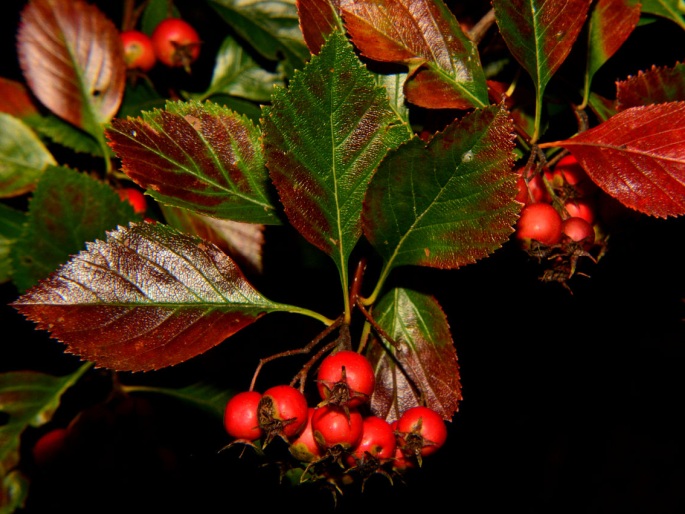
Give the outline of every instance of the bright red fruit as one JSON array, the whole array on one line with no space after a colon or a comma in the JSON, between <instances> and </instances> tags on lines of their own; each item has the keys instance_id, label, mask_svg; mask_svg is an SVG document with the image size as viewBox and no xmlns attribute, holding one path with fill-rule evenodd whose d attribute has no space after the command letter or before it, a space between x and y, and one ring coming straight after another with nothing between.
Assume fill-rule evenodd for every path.
<instances>
[{"instance_id":1,"label":"bright red fruit","mask_svg":"<svg viewBox=\"0 0 685 514\"><path fill-rule=\"evenodd\" d=\"M259 425L266 435L265 440L265 445L275 436L279 436L287 441L291 440L299 435L305 427L308 419L308 411L309 407L303 393L296 388L289 385L277 385L265 390L259 403L258 412Z\"/></svg>"},{"instance_id":2,"label":"bright red fruit","mask_svg":"<svg viewBox=\"0 0 685 514\"><path fill-rule=\"evenodd\" d=\"M155 55L160 62L169 67L183 67L189 72L190 66L199 57L201 41L199 35L193 26L184 20L179 18L167 18L159 23L155 28L151 37Z\"/></svg>"},{"instance_id":3,"label":"bright red fruit","mask_svg":"<svg viewBox=\"0 0 685 514\"><path fill-rule=\"evenodd\" d=\"M153 68L157 59L151 38L145 33L135 30L128 30L120 33L120 37L123 45L125 62L128 69L137 69L146 72Z\"/></svg>"},{"instance_id":4,"label":"bright red fruit","mask_svg":"<svg viewBox=\"0 0 685 514\"><path fill-rule=\"evenodd\" d=\"M561 217L554 207L550 204L544 203L529 204L524 206L517 221L515 231L515 237L525 249L529 249L533 241L537 241L542 244L547 246L556 244L560 242L562 233L562 221Z\"/></svg>"},{"instance_id":5,"label":"bright red fruit","mask_svg":"<svg viewBox=\"0 0 685 514\"><path fill-rule=\"evenodd\" d=\"M595 234L594 227L584 219L579 217L572 217L563 221L562 228L563 237L571 241L581 244L585 249L589 249L594 244L595 238Z\"/></svg>"},{"instance_id":6,"label":"bright red fruit","mask_svg":"<svg viewBox=\"0 0 685 514\"><path fill-rule=\"evenodd\" d=\"M422 406L417 406L406 410L397 421L396 430L398 437L398 445L404 454L408 456L413 456L420 460L423 457L433 454L445 444L447 437L447 429L443 418L435 410Z\"/></svg>"},{"instance_id":7,"label":"bright red fruit","mask_svg":"<svg viewBox=\"0 0 685 514\"><path fill-rule=\"evenodd\" d=\"M325 451L336 447L348 450L356 446L361 440L363 428L363 418L357 409L350 409L346 412L339 408L329 405L316 408L312 416L311 424L315 440L321 449Z\"/></svg>"},{"instance_id":8,"label":"bright red fruit","mask_svg":"<svg viewBox=\"0 0 685 514\"><path fill-rule=\"evenodd\" d=\"M575 156L568 154L557 162L553 169L545 172L545 176L555 190L561 190L570 188L575 193L568 196L585 196L590 195L597 191L597 186L589 177L585 171L578 162Z\"/></svg>"},{"instance_id":9,"label":"bright red fruit","mask_svg":"<svg viewBox=\"0 0 685 514\"><path fill-rule=\"evenodd\" d=\"M291 443L289 447L290 453L297 459L302 462L312 462L318 459L322 456L321 450L314 438L311 422L312 416L315 410L315 407L309 407L308 412L308 420L303 430Z\"/></svg>"},{"instance_id":10,"label":"bright red fruit","mask_svg":"<svg viewBox=\"0 0 685 514\"><path fill-rule=\"evenodd\" d=\"M121 188L116 190L117 191L122 201L126 201L130 203L136 213L141 214L145 213L147 209L147 203L146 199L144 195L140 190L133 188Z\"/></svg>"},{"instance_id":11,"label":"bright red fruit","mask_svg":"<svg viewBox=\"0 0 685 514\"><path fill-rule=\"evenodd\" d=\"M387 421L371 414L363 419L362 436L359 443L353 450L353 455L358 459L363 461L371 456L383 461L394 457L396 448L396 439L393 428Z\"/></svg>"},{"instance_id":12,"label":"bright red fruit","mask_svg":"<svg viewBox=\"0 0 685 514\"><path fill-rule=\"evenodd\" d=\"M569 217L579 217L584 219L591 224L595 222L595 212L596 208L595 206L594 197L582 197L578 198L573 198L569 199L564 203L564 207Z\"/></svg>"},{"instance_id":13,"label":"bright red fruit","mask_svg":"<svg viewBox=\"0 0 685 514\"><path fill-rule=\"evenodd\" d=\"M320 396L326 404L344 407L356 407L368 401L375 387L375 376L373 368L367 358L356 352L349 350L341 350L324 358L317 373L317 385Z\"/></svg>"},{"instance_id":14,"label":"bright red fruit","mask_svg":"<svg viewBox=\"0 0 685 514\"><path fill-rule=\"evenodd\" d=\"M262 437L263 432L259 425L258 416L258 409L262 394L255 391L243 391L235 395L227 402L224 413L224 426L228 434L237 440L254 441Z\"/></svg>"},{"instance_id":15,"label":"bright red fruit","mask_svg":"<svg viewBox=\"0 0 685 514\"><path fill-rule=\"evenodd\" d=\"M533 174L532 171L524 166L516 171L518 178L517 182L519 191L515 199L525 204L543 202L549 202L549 194L546 188L543 180L541 174Z\"/></svg>"}]
</instances>

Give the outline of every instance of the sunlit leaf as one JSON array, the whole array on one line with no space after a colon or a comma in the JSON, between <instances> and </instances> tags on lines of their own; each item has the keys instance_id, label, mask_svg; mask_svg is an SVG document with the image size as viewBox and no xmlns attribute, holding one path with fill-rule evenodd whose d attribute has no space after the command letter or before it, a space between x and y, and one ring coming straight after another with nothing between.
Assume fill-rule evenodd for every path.
<instances>
[{"instance_id":1,"label":"sunlit leaf","mask_svg":"<svg viewBox=\"0 0 685 514\"><path fill-rule=\"evenodd\" d=\"M342 30L343 26L340 17L340 5L343 0L296 0L301 30L303 34L304 40L310 52L314 55L318 54L327 37L336 29Z\"/></svg>"},{"instance_id":2,"label":"sunlit leaf","mask_svg":"<svg viewBox=\"0 0 685 514\"><path fill-rule=\"evenodd\" d=\"M386 270L401 265L419 265L440 268L457 268L487 256L498 248L510 237L521 206L514 199L516 195L515 174L511 172L513 161L513 125L504 107L491 106L483 110L477 110L446 128L427 144L416 138L389 155L383 162L374 176L365 199L363 216L364 234L384 259Z\"/></svg>"},{"instance_id":3,"label":"sunlit leaf","mask_svg":"<svg viewBox=\"0 0 685 514\"><path fill-rule=\"evenodd\" d=\"M618 109L623 110L628 108L658 103L680 101L685 100L685 64L678 63L672 67L658 67L654 66L648 71L640 72L635 76L617 82L617 95L616 100Z\"/></svg>"},{"instance_id":4,"label":"sunlit leaf","mask_svg":"<svg viewBox=\"0 0 685 514\"><path fill-rule=\"evenodd\" d=\"M410 136L407 128L388 105L387 91L376 84L373 77L357 59L351 45L344 36L336 32L304 69L294 77L288 89L276 89L271 106L264 107L264 144L269 171L290 222L309 242L332 257L341 271L346 267L346 260L361 234L361 212L363 196L372 174L389 149L398 145Z\"/></svg>"},{"instance_id":5,"label":"sunlit leaf","mask_svg":"<svg viewBox=\"0 0 685 514\"><path fill-rule=\"evenodd\" d=\"M311 54L305 44L300 28L296 4L296 0L275 0L265 1L243 0L209 0L209 5L244 39L258 52L264 57L273 61L284 59L290 75L296 69L301 69Z\"/></svg>"},{"instance_id":6,"label":"sunlit leaf","mask_svg":"<svg viewBox=\"0 0 685 514\"><path fill-rule=\"evenodd\" d=\"M620 112L608 120L570 139L547 144L566 148L575 156L590 178L606 192L631 209L656 217L679 216L685 214L685 102L670 102L629 108Z\"/></svg>"},{"instance_id":7,"label":"sunlit leaf","mask_svg":"<svg viewBox=\"0 0 685 514\"><path fill-rule=\"evenodd\" d=\"M464 34L457 20L441 0L359 0L342 4L341 8L345 26L355 45L364 56L379 61L400 63L408 66L410 74L405 84L405 94L408 101L421 107L466 109L486 106L488 102L486 82L476 45Z\"/></svg>"},{"instance_id":8,"label":"sunlit leaf","mask_svg":"<svg viewBox=\"0 0 685 514\"><path fill-rule=\"evenodd\" d=\"M117 28L97 7L82 0L75 0L67 2L56 0L33 0L23 9L17 39L19 60L28 85L39 100L54 113L98 138L102 132L101 125L109 122L119 108L125 86L125 67L122 48Z\"/></svg>"},{"instance_id":9,"label":"sunlit leaf","mask_svg":"<svg viewBox=\"0 0 685 514\"><path fill-rule=\"evenodd\" d=\"M33 190L44 171L48 166L56 164L55 159L38 137L35 132L19 119L9 114L0 113L0 154L0 199L22 195Z\"/></svg>"},{"instance_id":10,"label":"sunlit leaf","mask_svg":"<svg viewBox=\"0 0 685 514\"><path fill-rule=\"evenodd\" d=\"M222 219L263 224L280 224L273 200L261 146L259 128L250 120L212 102L178 101L167 103L166 109L143 113L142 117L113 120L107 132L110 145L122 162L122 170L161 203L196 211L202 214Z\"/></svg>"},{"instance_id":11,"label":"sunlit leaf","mask_svg":"<svg viewBox=\"0 0 685 514\"><path fill-rule=\"evenodd\" d=\"M26 216L24 212L10 207L4 204L0 203L0 284L9 280L12 274L12 266L10 256L11 249L14 243L19 239Z\"/></svg>"},{"instance_id":12,"label":"sunlit leaf","mask_svg":"<svg viewBox=\"0 0 685 514\"><path fill-rule=\"evenodd\" d=\"M643 13L656 15L667 19L675 23L685 30L685 19L683 11L679 9L679 0L641 0L642 7L641 8Z\"/></svg>"},{"instance_id":13,"label":"sunlit leaf","mask_svg":"<svg viewBox=\"0 0 685 514\"><path fill-rule=\"evenodd\" d=\"M39 427L49 421L58 407L62 396L70 387L74 385L90 366L86 364L73 373L62 377L57 377L33 371L15 371L0 374L0 414L6 422L0 425L0 477L4 477L7 473L16 467L19 461L19 449L21 435L27 427Z\"/></svg>"},{"instance_id":14,"label":"sunlit leaf","mask_svg":"<svg viewBox=\"0 0 685 514\"><path fill-rule=\"evenodd\" d=\"M367 355L374 365L376 373L376 386L371 399L371 410L377 415L391 422L397 419L407 409L417 405L425 405L437 411L447 420L451 420L458 409L462 396L458 361L447 318L435 298L412 290L397 288L385 295L374 309L374 318L383 329L400 347L396 348L375 339Z\"/></svg>"},{"instance_id":15,"label":"sunlit leaf","mask_svg":"<svg viewBox=\"0 0 685 514\"><path fill-rule=\"evenodd\" d=\"M641 7L640 0L598 0L593 6L590 17L588 34L589 38L587 71L590 81L598 69L612 57L625 42L640 20Z\"/></svg>"},{"instance_id":16,"label":"sunlit leaf","mask_svg":"<svg viewBox=\"0 0 685 514\"><path fill-rule=\"evenodd\" d=\"M242 270L254 273L261 273L263 269L262 264L262 250L264 243L264 225L238 222L207 217L185 209L178 208L161 205L167 223L181 231L196 235L215 244L238 264Z\"/></svg>"},{"instance_id":17,"label":"sunlit leaf","mask_svg":"<svg viewBox=\"0 0 685 514\"><path fill-rule=\"evenodd\" d=\"M24 291L41 279L46 277L73 254L83 249L86 241L104 236L106 231L131 220L141 219L127 202L122 202L119 196L107 185L85 174L63 167L50 167L44 173L30 201L27 218L20 237L12 247L11 254L14 270L13 281L20 291Z\"/></svg>"},{"instance_id":18,"label":"sunlit leaf","mask_svg":"<svg viewBox=\"0 0 685 514\"><path fill-rule=\"evenodd\" d=\"M97 240L13 303L14 307L53 337L67 344L65 350L109 369L136 371L154 370L178 364L205 352L258 319L267 312L291 309L265 298L249 284L236 264L214 245L195 236L179 233L166 225L150 223L135 223L108 233L106 241Z\"/></svg>"},{"instance_id":19,"label":"sunlit leaf","mask_svg":"<svg viewBox=\"0 0 685 514\"><path fill-rule=\"evenodd\" d=\"M212 78L209 87L205 92L187 94L188 98L193 98L197 100L203 100L218 94L223 94L235 96L262 103L268 102L275 85L284 85L282 74L269 72L256 62L238 43L235 39L228 37L223 42L216 56Z\"/></svg>"}]
</instances>

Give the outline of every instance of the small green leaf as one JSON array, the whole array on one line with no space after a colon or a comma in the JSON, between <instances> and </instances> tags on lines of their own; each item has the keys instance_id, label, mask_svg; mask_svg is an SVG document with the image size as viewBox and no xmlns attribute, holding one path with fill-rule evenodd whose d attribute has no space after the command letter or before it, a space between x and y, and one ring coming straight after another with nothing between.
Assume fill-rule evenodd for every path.
<instances>
[{"instance_id":1,"label":"small green leaf","mask_svg":"<svg viewBox=\"0 0 685 514\"><path fill-rule=\"evenodd\" d=\"M385 273L399 265L418 265L449 269L460 267L487 256L501 246L511 234L521 206L514 200L517 188L515 174L511 172L513 161L513 124L504 107L492 106L482 110L477 110L450 125L427 144L417 137L387 156L374 176L365 199L363 218L365 236L385 260Z\"/></svg>"},{"instance_id":2,"label":"small green leaf","mask_svg":"<svg viewBox=\"0 0 685 514\"><path fill-rule=\"evenodd\" d=\"M28 426L39 427L50 420L58 407L63 394L92 366L88 363L83 365L74 373L61 377L57 377L33 371L17 371L0 374L0 412L3 417L7 416L7 422L0 426L0 476L4 477L6 473L14 469L19 461L19 449L21 435Z\"/></svg>"},{"instance_id":3,"label":"small green leaf","mask_svg":"<svg viewBox=\"0 0 685 514\"><path fill-rule=\"evenodd\" d=\"M188 94L188 98L199 100L204 100L218 94L224 94L239 97L256 102L269 102L275 85L284 86L283 77L277 73L271 73L256 62L238 43L234 38L227 37L222 44L217 54L212 79L208 89L204 92Z\"/></svg>"},{"instance_id":4,"label":"small green leaf","mask_svg":"<svg viewBox=\"0 0 685 514\"><path fill-rule=\"evenodd\" d=\"M8 114L0 113L0 132L3 136L0 140L0 198L14 197L32 191L46 168L50 165L56 164L55 159L33 131L23 121Z\"/></svg>"},{"instance_id":5,"label":"small green leaf","mask_svg":"<svg viewBox=\"0 0 685 514\"><path fill-rule=\"evenodd\" d=\"M108 233L106 241L97 240L13 303L14 307L53 337L65 343L69 352L113 370L137 371L156 370L183 362L207 351L270 311L302 312L304 310L270 301L253 288L233 261L214 245L197 237L180 233L164 224L144 222Z\"/></svg>"},{"instance_id":6,"label":"small green leaf","mask_svg":"<svg viewBox=\"0 0 685 514\"><path fill-rule=\"evenodd\" d=\"M685 30L685 19L683 10L680 9L679 0L641 0L641 7L642 13L653 14L667 19L675 23Z\"/></svg>"},{"instance_id":7,"label":"small green leaf","mask_svg":"<svg viewBox=\"0 0 685 514\"><path fill-rule=\"evenodd\" d=\"M388 292L380 301L373 312L376 321L399 347L395 348L388 343L375 339L367 354L376 371L376 386L371 399L371 408L374 414L391 422L399 418L402 412L415 405L425 405L437 411L447 420L451 420L458 409L462 396L458 360L446 316L434 297L404 288L397 288Z\"/></svg>"},{"instance_id":8,"label":"small green leaf","mask_svg":"<svg viewBox=\"0 0 685 514\"><path fill-rule=\"evenodd\" d=\"M10 279L12 275L12 266L10 256L11 249L16 240L20 237L23 223L26 217L25 213L0 203L0 283L4 283Z\"/></svg>"},{"instance_id":9,"label":"small green leaf","mask_svg":"<svg viewBox=\"0 0 685 514\"><path fill-rule=\"evenodd\" d=\"M161 203L194 211L212 217L259 224L280 224L263 155L259 129L251 120L215 103L192 101L167 102L166 109L143 113L142 118L114 119L107 133L112 149L121 158L123 171Z\"/></svg>"},{"instance_id":10,"label":"small green leaf","mask_svg":"<svg viewBox=\"0 0 685 514\"><path fill-rule=\"evenodd\" d=\"M39 280L46 277L73 254L83 249L86 241L104 236L106 230L139 218L128 203L122 201L112 188L88 175L63 167L49 167L41 179L30 201L28 213L21 237L13 245L11 253L14 269L14 282L20 290L26 290Z\"/></svg>"}]
</instances>

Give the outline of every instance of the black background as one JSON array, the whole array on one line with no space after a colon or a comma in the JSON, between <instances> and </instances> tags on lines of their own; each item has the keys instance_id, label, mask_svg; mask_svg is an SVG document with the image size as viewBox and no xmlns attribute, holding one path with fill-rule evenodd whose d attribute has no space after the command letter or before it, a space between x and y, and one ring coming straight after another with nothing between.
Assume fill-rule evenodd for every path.
<instances>
[{"instance_id":1,"label":"black background","mask_svg":"<svg viewBox=\"0 0 685 514\"><path fill-rule=\"evenodd\" d=\"M503 510L536 513L679 513L685 511L685 449L683 445L684 342L683 220L635 217L612 233L610 252L596 265L585 268L591 278L574 277L572 294L557 285L538 281L540 267L509 242L490 258L456 271L420 270L414 280L434 292L448 316L461 367L464 401L449 428L449 439L443 450L424 462L424 468L391 485L380 476L368 481L364 494L351 490L338 500L337 512L438 510L475 513ZM101 406L110 386L106 373L95 373L68 394L50 426L66 426L83 406L88 410L70 454L46 470L32 466L27 448L43 430L31 429L24 435L24 470L32 479L26 512L101 512L162 510L190 512L228 512L239 509L334 512L332 496L328 491L279 485L275 468L261 468L251 452L217 451L227 442L219 421L175 402L148 395L125 401L115 398ZM271 324L256 324L208 353L172 369L141 376L121 375L124 380L167 384L207 379L235 388L245 388L259 359L284 344L296 344L311 327L306 323L276 314ZM11 284L2 284L0 370L33 369L58 374L74 371L79 359L62 353L63 347L27 322L8 304L19 295ZM682 57L683 33L666 21L642 28L597 79L612 82L653 64L672 65ZM301 256L291 248L285 255L267 245L266 268L283 282L268 287L289 289L292 298L316 304L319 285L336 282L329 272L315 269L302 276L288 272ZM13 48L20 1L3 6L2 56L3 77L18 73ZM275 381L293 370L273 363L261 378ZM275 231L271 245L292 236ZM680 42L665 49L666 34Z\"/></svg>"}]
</instances>

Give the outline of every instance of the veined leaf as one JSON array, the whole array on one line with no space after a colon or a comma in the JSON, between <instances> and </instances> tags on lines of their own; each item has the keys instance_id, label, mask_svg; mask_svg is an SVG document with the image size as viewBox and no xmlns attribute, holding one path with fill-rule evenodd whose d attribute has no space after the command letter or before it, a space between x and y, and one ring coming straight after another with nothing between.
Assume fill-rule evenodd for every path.
<instances>
[{"instance_id":1,"label":"veined leaf","mask_svg":"<svg viewBox=\"0 0 685 514\"><path fill-rule=\"evenodd\" d=\"M11 248L21 234L23 224L26 218L26 214L22 211L10 207L4 204L0 203L0 283L4 283L10 279L13 273L10 256Z\"/></svg>"},{"instance_id":2,"label":"veined leaf","mask_svg":"<svg viewBox=\"0 0 685 514\"><path fill-rule=\"evenodd\" d=\"M371 399L371 408L374 413L390 422L398 419L402 412L416 405L425 405L437 411L447 420L451 420L459 406L462 396L458 361L447 318L435 298L412 290L396 288L383 297L373 311L374 319L400 347L395 349L387 343L375 340L376 344L370 345L367 356L374 365L377 379L375 389Z\"/></svg>"},{"instance_id":3,"label":"veined leaf","mask_svg":"<svg viewBox=\"0 0 685 514\"><path fill-rule=\"evenodd\" d=\"M165 110L145 112L138 118L114 119L107 133L112 148L122 161L122 169L130 178L143 187L159 202L191 210L216 218L263 224L279 224L280 220L272 202L270 185L262 151L259 128L247 118L211 102L191 101L168 102Z\"/></svg>"},{"instance_id":4,"label":"veined leaf","mask_svg":"<svg viewBox=\"0 0 685 514\"><path fill-rule=\"evenodd\" d=\"M127 202L122 202L119 196L107 185L85 174L63 167L49 167L42 176L30 201L27 217L20 238L12 245L11 254L14 270L13 281L20 291L24 291L41 279L46 277L73 254L83 249L86 241L104 236L106 231L139 218Z\"/></svg>"},{"instance_id":5,"label":"veined leaf","mask_svg":"<svg viewBox=\"0 0 685 514\"><path fill-rule=\"evenodd\" d=\"M37 136L23 121L9 114L0 113L0 133L4 136L0 140L0 198L7 198L21 195L34 190L38 181L48 166L57 164L54 158Z\"/></svg>"},{"instance_id":6,"label":"veined leaf","mask_svg":"<svg viewBox=\"0 0 685 514\"><path fill-rule=\"evenodd\" d=\"M38 115L38 109L24 84L18 81L0 77L0 113L6 113L24 120L25 118Z\"/></svg>"},{"instance_id":7,"label":"veined leaf","mask_svg":"<svg viewBox=\"0 0 685 514\"><path fill-rule=\"evenodd\" d=\"M217 54L211 82L206 92L194 94L192 93L185 96L198 100L203 100L218 94L224 94L243 98L258 102L268 102L275 85L284 85L283 77L279 74L269 72L259 65L238 43L234 38L228 37L223 42Z\"/></svg>"},{"instance_id":8,"label":"veined leaf","mask_svg":"<svg viewBox=\"0 0 685 514\"><path fill-rule=\"evenodd\" d=\"M399 265L420 265L438 268L457 268L489 255L510 237L521 206L514 199L516 195L516 177L511 171L513 163L513 124L504 107L491 106L483 110L477 110L450 125L427 144L416 138L389 155L381 164L371 183L366 196L363 214L364 234L384 259L386 272Z\"/></svg>"},{"instance_id":9,"label":"veined leaf","mask_svg":"<svg viewBox=\"0 0 685 514\"><path fill-rule=\"evenodd\" d=\"M652 14L665 18L675 23L685 30L685 20L683 11L679 7L679 0L641 0L642 5L641 9L643 13Z\"/></svg>"},{"instance_id":10,"label":"veined leaf","mask_svg":"<svg viewBox=\"0 0 685 514\"><path fill-rule=\"evenodd\" d=\"M290 222L309 242L332 257L342 274L347 266L347 259L361 234L361 213L363 197L372 174L389 149L397 146L409 137L409 131L389 106L386 90L378 86L373 77L358 60L351 45L343 35L336 31L304 70L294 77L288 89L279 88L274 92L272 105L264 107L264 145L269 171Z\"/></svg>"},{"instance_id":11,"label":"veined leaf","mask_svg":"<svg viewBox=\"0 0 685 514\"><path fill-rule=\"evenodd\" d=\"M657 103L672 102L685 100L685 64L679 63L672 67L659 67L653 66L649 71L639 72L636 76L617 82L617 92L616 101L618 110Z\"/></svg>"},{"instance_id":12,"label":"veined leaf","mask_svg":"<svg viewBox=\"0 0 685 514\"><path fill-rule=\"evenodd\" d=\"M630 208L649 215L658 217L679 216L685 214L685 102L669 102L625 109L606 121L570 139L545 144L540 147L559 146L566 148L575 156L590 178L606 192Z\"/></svg>"},{"instance_id":13,"label":"veined leaf","mask_svg":"<svg viewBox=\"0 0 685 514\"><path fill-rule=\"evenodd\" d=\"M14 307L53 337L65 343L67 351L94 362L98 366L118 370L138 371L155 370L180 363L203 353L271 311L293 309L266 299L249 284L236 264L214 245L197 237L180 233L164 224L134 223L127 228L121 227L107 235L107 241L97 240L13 303Z\"/></svg>"},{"instance_id":14,"label":"veined leaf","mask_svg":"<svg viewBox=\"0 0 685 514\"><path fill-rule=\"evenodd\" d=\"M92 135L99 141L102 137L102 125L110 121L120 106L125 86L125 67L122 48L117 28L98 8L81 0L65 1L55 0L31 0L21 13L21 22L17 36L19 60L29 87L39 100L54 113Z\"/></svg>"},{"instance_id":15,"label":"veined leaf","mask_svg":"<svg viewBox=\"0 0 685 514\"><path fill-rule=\"evenodd\" d=\"M296 0L275 0L265 1L243 0L210 0L209 5L244 39L258 52L264 57L273 61L277 61L284 58L290 75L296 69L302 68L310 54L304 42L300 28L296 4Z\"/></svg>"},{"instance_id":16,"label":"veined leaf","mask_svg":"<svg viewBox=\"0 0 685 514\"><path fill-rule=\"evenodd\" d=\"M59 405L61 397L87 370L91 365L86 364L73 373L62 377L57 377L33 371L17 371L0 374L0 412L7 416L7 422L0 425L0 477L4 477L19 463L19 449L21 435L28 426L39 427L50 420Z\"/></svg>"},{"instance_id":17,"label":"veined leaf","mask_svg":"<svg viewBox=\"0 0 685 514\"><path fill-rule=\"evenodd\" d=\"M344 22L353 42L363 55L374 60L405 64L409 69L409 77L405 84L405 94L409 102L422 107L467 109L488 106L487 86L476 45L464 34L457 20L441 0L359 0L342 3L341 8Z\"/></svg>"},{"instance_id":18,"label":"veined leaf","mask_svg":"<svg viewBox=\"0 0 685 514\"><path fill-rule=\"evenodd\" d=\"M304 40L310 52L314 55L318 54L325 41L332 32L336 30L343 30L343 25L340 16L340 5L344 0L296 0L300 27L303 34Z\"/></svg>"}]
</instances>

